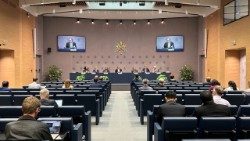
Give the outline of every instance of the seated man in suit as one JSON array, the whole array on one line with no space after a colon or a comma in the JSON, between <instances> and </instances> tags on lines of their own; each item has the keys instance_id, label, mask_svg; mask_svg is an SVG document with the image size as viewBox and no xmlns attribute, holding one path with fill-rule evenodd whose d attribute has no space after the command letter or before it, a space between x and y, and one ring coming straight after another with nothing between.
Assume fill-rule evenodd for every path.
<instances>
[{"instance_id":1,"label":"seated man in suit","mask_svg":"<svg viewBox=\"0 0 250 141\"><path fill-rule=\"evenodd\" d=\"M148 79L143 79L142 84L143 82L143 86L138 89L140 90L153 90L153 88L148 85L149 81Z\"/></svg>"},{"instance_id":2,"label":"seated man in suit","mask_svg":"<svg viewBox=\"0 0 250 141\"><path fill-rule=\"evenodd\" d=\"M99 77L96 75L93 80L95 82L93 83L88 87L102 87L101 82L99 82Z\"/></svg>"},{"instance_id":3,"label":"seated man in suit","mask_svg":"<svg viewBox=\"0 0 250 141\"><path fill-rule=\"evenodd\" d=\"M208 91L204 91L200 93L200 97L202 101L203 104L195 109L195 113L196 117L201 118L199 117L206 116L230 116L230 108L227 106L219 104L214 103L212 93Z\"/></svg>"},{"instance_id":4,"label":"seated man in suit","mask_svg":"<svg viewBox=\"0 0 250 141\"><path fill-rule=\"evenodd\" d=\"M23 116L22 116L16 121L8 123L5 128L5 135L7 140L48 140L53 141L53 140L48 127L47 124L41 122L36 120L37 116L40 111L41 102L35 97L34 96L30 96L26 98L25 98L22 104L22 108Z\"/></svg>"},{"instance_id":5,"label":"seated man in suit","mask_svg":"<svg viewBox=\"0 0 250 141\"><path fill-rule=\"evenodd\" d=\"M2 84L2 88L1 86L0 91L11 91L9 88L9 82L7 81L3 81Z\"/></svg>"},{"instance_id":6,"label":"seated man in suit","mask_svg":"<svg viewBox=\"0 0 250 141\"><path fill-rule=\"evenodd\" d=\"M176 117L180 116L181 117L185 116L185 106L178 103L176 103L177 98L176 97L176 93L174 91L170 91L166 93L165 98L166 103L161 105L160 106L158 112L156 114L157 119L158 123L162 124L161 123L162 119L164 116L169 117Z\"/></svg>"},{"instance_id":7,"label":"seated man in suit","mask_svg":"<svg viewBox=\"0 0 250 141\"><path fill-rule=\"evenodd\" d=\"M44 88L45 89L40 90L40 99L41 105L48 106L53 106L58 107L57 102L56 104L55 100L49 99L49 90Z\"/></svg>"}]
</instances>

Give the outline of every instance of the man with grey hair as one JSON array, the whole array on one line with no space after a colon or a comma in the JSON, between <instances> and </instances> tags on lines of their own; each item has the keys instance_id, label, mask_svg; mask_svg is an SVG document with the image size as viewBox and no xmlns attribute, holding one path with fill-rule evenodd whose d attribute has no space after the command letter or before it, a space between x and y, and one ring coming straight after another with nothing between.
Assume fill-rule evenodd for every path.
<instances>
[{"instance_id":1,"label":"man with grey hair","mask_svg":"<svg viewBox=\"0 0 250 141\"><path fill-rule=\"evenodd\" d=\"M149 81L148 79L143 79L142 84L143 82L143 86L138 89L140 90L153 90L153 88L148 85Z\"/></svg>"},{"instance_id":2,"label":"man with grey hair","mask_svg":"<svg viewBox=\"0 0 250 141\"><path fill-rule=\"evenodd\" d=\"M223 90L221 86L218 85L214 86L214 87L212 91L213 99L214 103L223 105L230 106L231 104L225 99L221 98L222 94L223 94Z\"/></svg>"},{"instance_id":3,"label":"man with grey hair","mask_svg":"<svg viewBox=\"0 0 250 141\"><path fill-rule=\"evenodd\" d=\"M55 100L49 99L49 90L45 88L41 90L40 91L40 99L41 105L48 106L53 106L58 107L57 102L56 104Z\"/></svg>"}]
</instances>

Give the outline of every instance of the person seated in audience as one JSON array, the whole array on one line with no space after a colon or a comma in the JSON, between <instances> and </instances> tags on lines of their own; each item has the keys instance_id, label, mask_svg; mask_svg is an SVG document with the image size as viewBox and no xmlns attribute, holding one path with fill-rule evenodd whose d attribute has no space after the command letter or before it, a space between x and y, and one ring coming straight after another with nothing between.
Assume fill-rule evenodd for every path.
<instances>
[{"instance_id":1,"label":"person seated in audience","mask_svg":"<svg viewBox=\"0 0 250 141\"><path fill-rule=\"evenodd\" d=\"M83 71L83 73L89 73L89 68L86 66L84 66Z\"/></svg>"},{"instance_id":2,"label":"person seated in audience","mask_svg":"<svg viewBox=\"0 0 250 141\"><path fill-rule=\"evenodd\" d=\"M7 81L3 81L2 84L2 88L1 86L0 91L11 91L11 89L9 87L9 82Z\"/></svg>"},{"instance_id":3,"label":"person seated in audience","mask_svg":"<svg viewBox=\"0 0 250 141\"><path fill-rule=\"evenodd\" d=\"M41 85L37 83L38 78L37 80L37 78L33 78L33 82L28 85L28 88L33 89L41 89Z\"/></svg>"},{"instance_id":4,"label":"person seated in audience","mask_svg":"<svg viewBox=\"0 0 250 141\"><path fill-rule=\"evenodd\" d=\"M133 80L133 82L142 82L142 80L140 76L138 75L140 74L135 74L135 76Z\"/></svg>"},{"instance_id":5,"label":"person seated in audience","mask_svg":"<svg viewBox=\"0 0 250 141\"><path fill-rule=\"evenodd\" d=\"M215 86L212 92L213 98L214 103L223 105L230 106L231 104L225 99L221 98L221 96L222 96L224 92L222 88L223 87L216 85L218 86Z\"/></svg>"},{"instance_id":6,"label":"person seated in audience","mask_svg":"<svg viewBox=\"0 0 250 141\"><path fill-rule=\"evenodd\" d=\"M69 89L73 89L74 88L73 85L72 86L70 80L66 80L65 82L64 80L64 83L62 87L62 88Z\"/></svg>"},{"instance_id":7,"label":"person seated in audience","mask_svg":"<svg viewBox=\"0 0 250 141\"><path fill-rule=\"evenodd\" d=\"M55 100L49 99L49 90L45 88L41 90L40 91L40 99L41 105L47 106L51 106L58 107L57 102L56 104Z\"/></svg>"},{"instance_id":8,"label":"person seated in audience","mask_svg":"<svg viewBox=\"0 0 250 141\"><path fill-rule=\"evenodd\" d=\"M209 92L210 91L211 93L213 89L216 85L220 86L221 85L219 81L215 79L213 79L210 84Z\"/></svg>"},{"instance_id":9,"label":"person seated in audience","mask_svg":"<svg viewBox=\"0 0 250 141\"><path fill-rule=\"evenodd\" d=\"M229 81L228 83L228 87L223 91L237 91L238 89L236 83L233 81Z\"/></svg>"},{"instance_id":10,"label":"person seated in audience","mask_svg":"<svg viewBox=\"0 0 250 141\"><path fill-rule=\"evenodd\" d=\"M122 69L118 67L115 69L115 73L119 73L118 74L122 73Z\"/></svg>"},{"instance_id":11,"label":"person seated in audience","mask_svg":"<svg viewBox=\"0 0 250 141\"><path fill-rule=\"evenodd\" d=\"M165 98L166 103L165 103L161 105L160 105L159 109L156 114L157 119L158 123L160 123L161 125L162 118L166 116L167 117L181 117L185 116L185 106L180 104L175 101L177 100L176 93L174 91L170 91L166 93Z\"/></svg>"},{"instance_id":12,"label":"person seated in audience","mask_svg":"<svg viewBox=\"0 0 250 141\"><path fill-rule=\"evenodd\" d=\"M150 71L148 67L144 66L144 69L143 67L142 72L146 73L150 73Z\"/></svg>"},{"instance_id":13,"label":"person seated in audience","mask_svg":"<svg viewBox=\"0 0 250 141\"><path fill-rule=\"evenodd\" d=\"M204 91L200 93L200 97L203 104L200 106L196 108L195 109L195 116L199 118L203 116L229 116L231 115L230 110L230 108L228 106L214 103L212 93L209 91Z\"/></svg>"},{"instance_id":14,"label":"person seated in audience","mask_svg":"<svg viewBox=\"0 0 250 141\"><path fill-rule=\"evenodd\" d=\"M138 89L140 90L153 90L153 88L148 85L149 81L148 79L143 79L142 84L143 82L143 86Z\"/></svg>"},{"instance_id":15,"label":"person seated in audience","mask_svg":"<svg viewBox=\"0 0 250 141\"><path fill-rule=\"evenodd\" d=\"M99 80L99 77L96 75L93 80L94 82L88 87L102 87L102 86Z\"/></svg>"},{"instance_id":16,"label":"person seated in audience","mask_svg":"<svg viewBox=\"0 0 250 141\"><path fill-rule=\"evenodd\" d=\"M92 72L94 74L99 73L99 69L98 71L97 67L95 67Z\"/></svg>"},{"instance_id":17,"label":"person seated in audience","mask_svg":"<svg viewBox=\"0 0 250 141\"><path fill-rule=\"evenodd\" d=\"M159 79L159 81L157 85L154 87L165 87L164 83L164 79Z\"/></svg>"},{"instance_id":18,"label":"person seated in audience","mask_svg":"<svg viewBox=\"0 0 250 141\"><path fill-rule=\"evenodd\" d=\"M37 121L37 116L41 109L40 108L41 104L39 100L35 97L33 96L29 96L23 100L22 107L23 116L22 116L16 121L8 123L5 127L5 135L7 140L46 140L53 141L53 140L48 127L47 124L40 122L42 121Z\"/></svg>"}]
</instances>

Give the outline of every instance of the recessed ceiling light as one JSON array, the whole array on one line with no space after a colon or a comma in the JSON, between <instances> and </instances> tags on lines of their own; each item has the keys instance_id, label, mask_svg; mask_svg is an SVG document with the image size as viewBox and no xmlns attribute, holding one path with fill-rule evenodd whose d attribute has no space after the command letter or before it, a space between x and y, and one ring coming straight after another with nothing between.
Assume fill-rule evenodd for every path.
<instances>
[{"instance_id":1,"label":"recessed ceiling light","mask_svg":"<svg viewBox=\"0 0 250 141\"><path fill-rule=\"evenodd\" d=\"M76 23L79 24L80 23L80 19L78 17Z\"/></svg>"},{"instance_id":2,"label":"recessed ceiling light","mask_svg":"<svg viewBox=\"0 0 250 141\"><path fill-rule=\"evenodd\" d=\"M109 21L107 19L106 21L106 25L109 25Z\"/></svg>"},{"instance_id":3,"label":"recessed ceiling light","mask_svg":"<svg viewBox=\"0 0 250 141\"><path fill-rule=\"evenodd\" d=\"M92 19L91 24L94 24L94 20L93 21Z\"/></svg>"},{"instance_id":4,"label":"recessed ceiling light","mask_svg":"<svg viewBox=\"0 0 250 141\"><path fill-rule=\"evenodd\" d=\"M162 9L160 9L158 10L159 14L162 14Z\"/></svg>"},{"instance_id":5,"label":"recessed ceiling light","mask_svg":"<svg viewBox=\"0 0 250 141\"><path fill-rule=\"evenodd\" d=\"M151 24L149 19L147 23L149 26Z\"/></svg>"},{"instance_id":6,"label":"recessed ceiling light","mask_svg":"<svg viewBox=\"0 0 250 141\"><path fill-rule=\"evenodd\" d=\"M76 4L76 0L73 0L72 3L74 6Z\"/></svg>"},{"instance_id":7,"label":"recessed ceiling light","mask_svg":"<svg viewBox=\"0 0 250 141\"><path fill-rule=\"evenodd\" d=\"M79 9L79 13L82 14L83 13L83 9Z\"/></svg>"},{"instance_id":8,"label":"recessed ceiling light","mask_svg":"<svg viewBox=\"0 0 250 141\"><path fill-rule=\"evenodd\" d=\"M161 24L164 24L164 19L162 19Z\"/></svg>"},{"instance_id":9,"label":"recessed ceiling light","mask_svg":"<svg viewBox=\"0 0 250 141\"><path fill-rule=\"evenodd\" d=\"M136 21L134 21L133 24L136 25Z\"/></svg>"},{"instance_id":10,"label":"recessed ceiling light","mask_svg":"<svg viewBox=\"0 0 250 141\"><path fill-rule=\"evenodd\" d=\"M122 19L121 21L120 19L120 25L124 24L123 23Z\"/></svg>"}]
</instances>

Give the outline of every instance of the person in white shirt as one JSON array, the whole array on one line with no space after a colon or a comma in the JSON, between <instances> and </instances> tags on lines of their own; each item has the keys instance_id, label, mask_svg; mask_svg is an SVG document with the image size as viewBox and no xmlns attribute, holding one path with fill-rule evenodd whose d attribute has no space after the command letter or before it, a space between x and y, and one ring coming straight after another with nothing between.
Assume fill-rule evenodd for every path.
<instances>
[{"instance_id":1,"label":"person in white shirt","mask_svg":"<svg viewBox=\"0 0 250 141\"><path fill-rule=\"evenodd\" d=\"M229 81L228 83L228 87L223 91L233 91L238 90L236 83L233 81Z\"/></svg>"},{"instance_id":2,"label":"person in white shirt","mask_svg":"<svg viewBox=\"0 0 250 141\"><path fill-rule=\"evenodd\" d=\"M38 78L37 80L37 78L33 78L33 82L27 86L29 87L27 88L36 89L41 89L41 85L37 83Z\"/></svg>"},{"instance_id":3,"label":"person in white shirt","mask_svg":"<svg viewBox=\"0 0 250 141\"><path fill-rule=\"evenodd\" d=\"M230 106L231 104L225 99L221 98L222 94L223 94L223 90L222 87L217 85L216 87L215 85L212 91L212 92L214 103L223 105Z\"/></svg>"}]
</instances>

